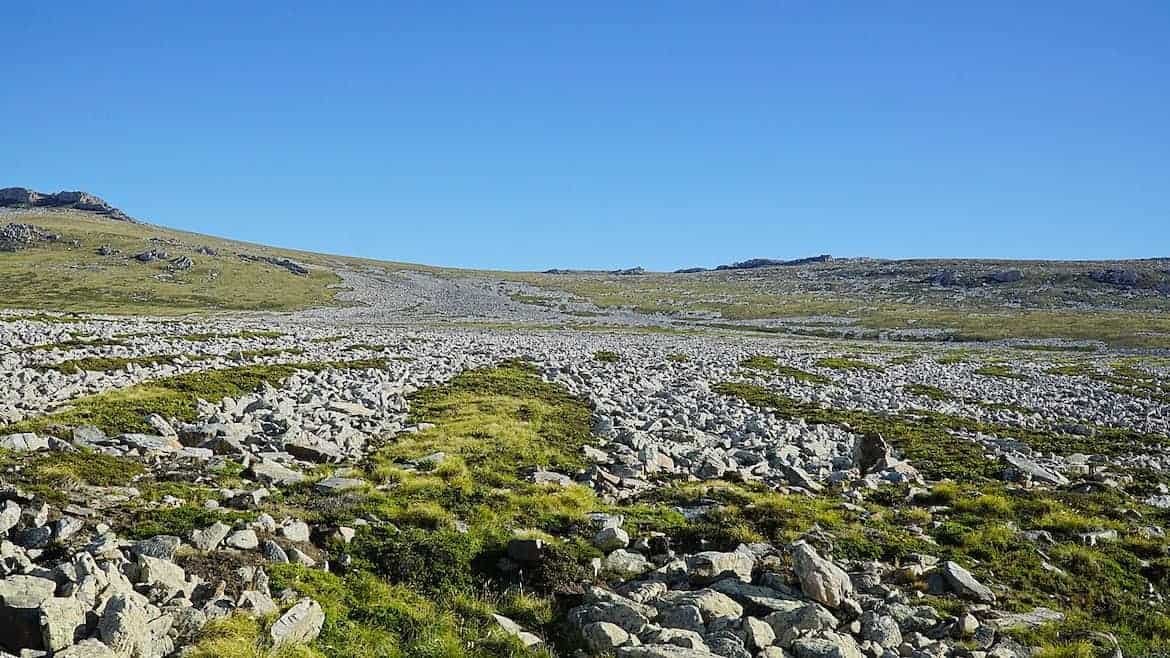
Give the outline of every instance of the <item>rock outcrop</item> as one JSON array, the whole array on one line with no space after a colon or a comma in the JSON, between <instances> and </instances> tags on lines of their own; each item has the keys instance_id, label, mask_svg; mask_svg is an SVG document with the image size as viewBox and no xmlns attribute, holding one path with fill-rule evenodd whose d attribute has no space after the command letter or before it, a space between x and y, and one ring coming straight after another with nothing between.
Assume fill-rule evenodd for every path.
<instances>
[{"instance_id":1,"label":"rock outcrop","mask_svg":"<svg viewBox=\"0 0 1170 658\"><path fill-rule=\"evenodd\" d=\"M43 193L21 187L0 188L0 207L31 208L70 208L100 214L121 221L133 222L137 221L119 209L112 206L101 198L83 191L63 191L55 193Z\"/></svg>"}]
</instances>

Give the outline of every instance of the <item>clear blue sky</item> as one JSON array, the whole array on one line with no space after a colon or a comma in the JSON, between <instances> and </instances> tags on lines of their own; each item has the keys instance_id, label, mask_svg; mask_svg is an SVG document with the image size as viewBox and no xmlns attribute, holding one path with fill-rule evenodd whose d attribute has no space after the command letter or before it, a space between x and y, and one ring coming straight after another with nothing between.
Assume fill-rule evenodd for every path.
<instances>
[{"instance_id":1,"label":"clear blue sky","mask_svg":"<svg viewBox=\"0 0 1170 658\"><path fill-rule=\"evenodd\" d=\"M904 257L1120 258L1170 255L1170 2L1161 0L923 2L919 1L677 2L20 2L4 7L0 63L0 185L89 190L152 222L214 234L305 249L445 265L514 268L712 265L751 256L795 257L818 253Z\"/></svg>"}]
</instances>

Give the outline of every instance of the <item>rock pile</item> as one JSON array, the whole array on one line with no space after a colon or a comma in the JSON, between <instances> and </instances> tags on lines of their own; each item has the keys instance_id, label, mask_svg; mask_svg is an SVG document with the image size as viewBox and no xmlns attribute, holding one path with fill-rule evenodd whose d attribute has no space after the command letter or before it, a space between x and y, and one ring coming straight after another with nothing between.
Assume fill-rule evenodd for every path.
<instances>
[{"instance_id":1,"label":"rock pile","mask_svg":"<svg viewBox=\"0 0 1170 658\"><path fill-rule=\"evenodd\" d=\"M1044 608L1008 619L989 608L996 596L959 565L925 555L910 555L901 566L872 562L838 563L826 557L804 539L780 548L766 543L741 545L733 552L674 553L666 536L641 537L631 542L621 528L611 523L600 531L594 544L609 553L599 566L611 587L588 586L583 603L568 613L569 622L578 630L592 655L613 654L619 658L869 658L964 656L968 658L1009 658L1030 656L1029 651L1001 632L1007 628L1039 624L1062 616ZM949 593L968 601L967 610L958 616L941 615L934 607L914 604L915 591L904 585L925 580L934 593Z\"/></svg>"},{"instance_id":2,"label":"rock pile","mask_svg":"<svg viewBox=\"0 0 1170 658\"><path fill-rule=\"evenodd\" d=\"M262 566L241 566L223 577L208 579L198 573L200 566L220 560L245 565L258 562L238 559L243 553L259 551L257 536L264 536L265 556L282 555L310 566L313 560L297 546L310 550L308 525L290 518L280 523L263 515L255 522L236 529L221 524L195 531L187 539L165 534L134 542L119 538L91 510L74 505L61 509L32 504L20 491L6 491L0 517L0 649L22 656L53 656L57 658L162 658L189 644L206 622L234 613L263 616L288 608L271 627L274 644L312 641L320 631L325 618L319 604L292 591L270 592L266 573Z\"/></svg>"},{"instance_id":3,"label":"rock pile","mask_svg":"<svg viewBox=\"0 0 1170 658\"><path fill-rule=\"evenodd\" d=\"M116 456L166 456L183 459L210 460L228 456L249 465L257 482L283 485L303 480L299 466L361 459L371 438L404 430L406 417L405 395L415 388L404 376L377 370L353 371L327 370L319 372L297 372L279 389L266 385L258 393L235 399L227 398L215 403L199 401L197 422L181 422L154 414L147 418L154 434L130 433L109 436L94 426L74 427L71 444L55 438L26 433L0 437L0 448L27 451L85 448Z\"/></svg>"},{"instance_id":4,"label":"rock pile","mask_svg":"<svg viewBox=\"0 0 1170 658\"><path fill-rule=\"evenodd\" d=\"M40 242L56 242L61 240L61 236L47 231L34 225L21 223L10 223L0 227L0 252L14 252L28 247Z\"/></svg>"},{"instance_id":5,"label":"rock pile","mask_svg":"<svg viewBox=\"0 0 1170 658\"><path fill-rule=\"evenodd\" d=\"M270 256L260 256L248 254L239 254L239 257L243 260L251 262L261 262L285 269L294 274L303 276L309 274L309 269L305 266L289 259Z\"/></svg>"}]
</instances>

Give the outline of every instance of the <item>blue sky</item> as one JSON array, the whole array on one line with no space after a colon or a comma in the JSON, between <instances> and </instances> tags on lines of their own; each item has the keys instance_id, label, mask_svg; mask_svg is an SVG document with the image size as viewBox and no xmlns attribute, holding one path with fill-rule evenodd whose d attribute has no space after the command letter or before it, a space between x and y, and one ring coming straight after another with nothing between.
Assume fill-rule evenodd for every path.
<instances>
[{"instance_id":1,"label":"blue sky","mask_svg":"<svg viewBox=\"0 0 1170 658\"><path fill-rule=\"evenodd\" d=\"M1109 258L1170 256L1170 2L1025 2L676 2L370 2L324 3L30 2L6 7L0 54L0 185L89 190L149 221L196 231L298 248L432 264L513 269L646 266L658 270L751 258L815 255L906 257Z\"/></svg>"}]
</instances>

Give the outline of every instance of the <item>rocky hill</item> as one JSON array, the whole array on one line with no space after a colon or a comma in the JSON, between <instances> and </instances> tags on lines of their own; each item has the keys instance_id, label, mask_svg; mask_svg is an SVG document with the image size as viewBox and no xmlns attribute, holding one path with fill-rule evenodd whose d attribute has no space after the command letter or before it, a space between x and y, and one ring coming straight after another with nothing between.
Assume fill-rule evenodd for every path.
<instances>
[{"instance_id":1,"label":"rocky hill","mask_svg":"<svg viewBox=\"0 0 1170 658\"><path fill-rule=\"evenodd\" d=\"M21 187L0 188L0 207L19 208L68 208L95 213L121 221L133 222L137 221L97 196L82 191L63 191L55 193L42 193Z\"/></svg>"}]
</instances>

